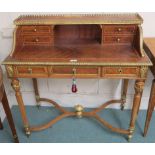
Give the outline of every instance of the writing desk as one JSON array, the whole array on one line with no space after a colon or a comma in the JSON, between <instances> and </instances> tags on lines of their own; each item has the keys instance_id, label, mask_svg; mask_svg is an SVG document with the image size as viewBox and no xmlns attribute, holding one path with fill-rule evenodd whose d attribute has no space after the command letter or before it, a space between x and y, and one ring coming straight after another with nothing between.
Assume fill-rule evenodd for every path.
<instances>
[{"instance_id":1,"label":"writing desk","mask_svg":"<svg viewBox=\"0 0 155 155\"><path fill-rule=\"evenodd\" d=\"M65 117L76 116L80 118L83 116L92 117L94 118L111 130L115 132L128 135L128 139L131 139L134 131L136 118L138 113L145 80L147 75L148 67L152 64L143 49L143 42L142 29L141 25L143 21L141 17L137 14L60 14L58 15L36 15L21 16L14 21L16 28L14 34L14 45L11 54L7 57L3 63L6 67L8 76L12 81L12 86L14 89L24 125L25 130L27 135L30 135L31 131L38 131L43 130L51 126L58 121ZM69 111L62 107L54 101L46 98L41 98L38 91L37 78L73 78L73 87L72 91L75 93L77 91L76 86L76 78L93 78L124 79L124 82L121 99L108 101L97 108L89 112L84 111L84 107L80 105L75 106L75 111ZM32 78L33 80L34 89L36 96L36 101L39 106L39 101L45 101L55 106L62 114L57 117L48 123L35 127L31 126L28 121L25 110L24 104L20 90L20 85L19 78ZM127 87L129 79L135 79L135 92L132 109L130 124L128 129L123 129L114 127L96 114L111 104L120 103L123 110L126 99Z\"/></svg>"}]
</instances>

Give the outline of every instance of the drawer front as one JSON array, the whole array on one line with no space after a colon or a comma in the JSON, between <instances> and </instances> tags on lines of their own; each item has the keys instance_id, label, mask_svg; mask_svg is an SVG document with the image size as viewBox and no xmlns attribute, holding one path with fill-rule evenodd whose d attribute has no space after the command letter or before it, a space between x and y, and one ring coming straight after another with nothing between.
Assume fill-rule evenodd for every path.
<instances>
[{"instance_id":1,"label":"drawer front","mask_svg":"<svg viewBox=\"0 0 155 155\"><path fill-rule=\"evenodd\" d=\"M117 44L122 43L133 43L133 39L134 37L132 35L128 36L122 36L117 35L113 36L104 36L103 38L103 42L106 43L119 43Z\"/></svg>"},{"instance_id":2,"label":"drawer front","mask_svg":"<svg viewBox=\"0 0 155 155\"><path fill-rule=\"evenodd\" d=\"M66 66L68 67L62 66L53 66L55 67L51 67L50 72L50 76L55 77L73 77L73 76L81 78L87 78L87 77L91 78L100 77L100 67L70 67Z\"/></svg>"},{"instance_id":3,"label":"drawer front","mask_svg":"<svg viewBox=\"0 0 155 155\"><path fill-rule=\"evenodd\" d=\"M131 34L135 33L136 29L136 26L132 25L104 25L103 28L103 33L106 34Z\"/></svg>"},{"instance_id":4,"label":"drawer front","mask_svg":"<svg viewBox=\"0 0 155 155\"><path fill-rule=\"evenodd\" d=\"M22 26L22 34L31 34L44 33L52 33L52 26Z\"/></svg>"},{"instance_id":5,"label":"drawer front","mask_svg":"<svg viewBox=\"0 0 155 155\"><path fill-rule=\"evenodd\" d=\"M126 77L139 77L140 73L139 72L139 68L137 67L104 67L106 68L102 68L102 77L123 77L121 76Z\"/></svg>"},{"instance_id":6,"label":"drawer front","mask_svg":"<svg viewBox=\"0 0 155 155\"><path fill-rule=\"evenodd\" d=\"M16 69L16 75L19 77L35 77L33 76L40 77L48 77L48 71L47 67L42 66L38 67L40 66L17 66L15 67Z\"/></svg>"},{"instance_id":7,"label":"drawer front","mask_svg":"<svg viewBox=\"0 0 155 155\"><path fill-rule=\"evenodd\" d=\"M23 36L23 43L26 44L36 44L34 45L39 44L52 44L53 42L53 37L51 36Z\"/></svg>"}]
</instances>

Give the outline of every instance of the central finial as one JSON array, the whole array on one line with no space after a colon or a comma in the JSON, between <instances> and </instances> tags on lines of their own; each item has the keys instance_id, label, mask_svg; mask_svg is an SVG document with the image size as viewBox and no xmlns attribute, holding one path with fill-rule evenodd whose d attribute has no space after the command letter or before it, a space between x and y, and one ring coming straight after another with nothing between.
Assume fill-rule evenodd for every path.
<instances>
[{"instance_id":1,"label":"central finial","mask_svg":"<svg viewBox=\"0 0 155 155\"><path fill-rule=\"evenodd\" d=\"M76 105L75 107L76 115L78 118L82 118L83 111L84 109L82 105Z\"/></svg>"}]
</instances>

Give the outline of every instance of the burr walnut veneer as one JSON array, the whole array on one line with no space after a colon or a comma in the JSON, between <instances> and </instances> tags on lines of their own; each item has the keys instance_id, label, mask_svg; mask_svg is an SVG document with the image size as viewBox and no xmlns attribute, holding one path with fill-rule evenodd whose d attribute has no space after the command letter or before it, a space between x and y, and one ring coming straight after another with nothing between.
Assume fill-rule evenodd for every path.
<instances>
[{"instance_id":1,"label":"burr walnut veneer","mask_svg":"<svg viewBox=\"0 0 155 155\"><path fill-rule=\"evenodd\" d=\"M8 76L12 81L12 85L15 91L17 100L20 108L25 129L27 135L29 135L31 131L37 131L45 129L49 127L64 117L72 116L76 116L80 117L84 116L93 117L108 128L116 132L128 135L129 140L131 138L134 130L136 119L140 104L141 97L147 73L148 67L151 63L143 49L143 42L142 29L141 25L143 21L141 17L137 14L66 14L60 15L43 15L34 16L36 15L21 16L17 19L14 22L16 26L14 33L14 43L13 50L3 63L6 67ZM37 83L37 78L74 78L95 78L124 79L124 83L122 91L122 97L118 100L112 100L104 104L90 112L85 112L83 107L81 105L77 105L74 112L69 111L61 107L57 103L52 100L40 98ZM23 101L20 90L20 86L18 78L32 78L33 81L37 104L41 101L49 102L62 112L62 114L46 124L37 127L33 127L29 125L25 110ZM97 112L101 111L110 104L121 103L122 110L123 109L126 98L128 79L135 79L135 94L132 108L131 119L129 129L123 129L114 127L103 119L98 116Z\"/></svg>"}]
</instances>

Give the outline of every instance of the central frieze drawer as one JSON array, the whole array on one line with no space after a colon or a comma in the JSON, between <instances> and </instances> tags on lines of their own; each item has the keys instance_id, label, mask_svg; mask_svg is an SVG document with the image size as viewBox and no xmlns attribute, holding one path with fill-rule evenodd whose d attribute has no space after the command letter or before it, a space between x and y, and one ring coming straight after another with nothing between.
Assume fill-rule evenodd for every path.
<instances>
[{"instance_id":1,"label":"central frieze drawer","mask_svg":"<svg viewBox=\"0 0 155 155\"><path fill-rule=\"evenodd\" d=\"M35 76L40 77L48 77L48 71L47 67L41 66L18 66L14 67L16 68L16 75L20 77L24 76L29 77Z\"/></svg>"},{"instance_id":2,"label":"central frieze drawer","mask_svg":"<svg viewBox=\"0 0 155 155\"><path fill-rule=\"evenodd\" d=\"M90 77L88 78L99 77L100 75L100 68L98 67L72 67L66 66L68 67L62 66L53 66L55 67L51 67L50 72L50 76L57 77L74 77L72 76L79 77L84 77L82 78L87 77L85 78Z\"/></svg>"},{"instance_id":3,"label":"central frieze drawer","mask_svg":"<svg viewBox=\"0 0 155 155\"><path fill-rule=\"evenodd\" d=\"M102 77L123 77L121 76L128 77L138 77L139 75L139 68L137 67L104 67L106 68L102 68Z\"/></svg>"}]
</instances>

